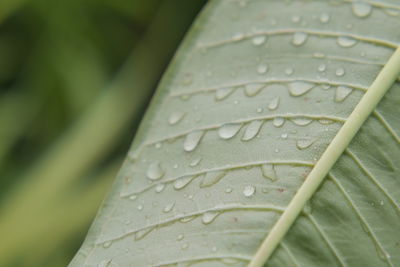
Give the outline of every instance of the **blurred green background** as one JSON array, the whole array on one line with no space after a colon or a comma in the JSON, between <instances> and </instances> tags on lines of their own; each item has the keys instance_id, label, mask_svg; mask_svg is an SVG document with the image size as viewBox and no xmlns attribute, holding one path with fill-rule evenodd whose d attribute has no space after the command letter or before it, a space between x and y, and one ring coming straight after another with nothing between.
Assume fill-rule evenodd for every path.
<instances>
[{"instance_id":1,"label":"blurred green background","mask_svg":"<svg viewBox=\"0 0 400 267\"><path fill-rule=\"evenodd\" d=\"M120 167L149 101L164 70L177 48L186 31L206 0L0 0L0 266L66 266L80 246L100 204Z\"/></svg>"}]
</instances>

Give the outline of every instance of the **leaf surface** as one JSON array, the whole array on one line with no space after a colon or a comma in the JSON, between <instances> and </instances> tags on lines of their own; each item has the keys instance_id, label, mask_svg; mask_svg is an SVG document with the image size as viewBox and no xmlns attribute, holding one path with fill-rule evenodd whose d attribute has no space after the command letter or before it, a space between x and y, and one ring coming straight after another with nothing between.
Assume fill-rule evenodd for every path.
<instances>
[{"instance_id":1,"label":"leaf surface","mask_svg":"<svg viewBox=\"0 0 400 267\"><path fill-rule=\"evenodd\" d=\"M400 3L396 1L359 2L341 1L222 0L211 1L191 30L164 77L110 195L97 217L85 242L70 266L245 266L251 260L261 243L279 218L311 170L400 42ZM265 266L400 266L400 118L398 108L400 101L399 83L395 83L363 126L279 245Z\"/></svg>"}]
</instances>

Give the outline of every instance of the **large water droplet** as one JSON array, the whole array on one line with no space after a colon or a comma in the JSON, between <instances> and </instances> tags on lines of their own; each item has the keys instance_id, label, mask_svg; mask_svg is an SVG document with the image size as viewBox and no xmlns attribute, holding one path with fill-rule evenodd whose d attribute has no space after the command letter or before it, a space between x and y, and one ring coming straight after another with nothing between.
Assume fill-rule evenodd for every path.
<instances>
[{"instance_id":1,"label":"large water droplet","mask_svg":"<svg viewBox=\"0 0 400 267\"><path fill-rule=\"evenodd\" d=\"M291 121L295 124L301 126L305 126L311 123L313 120L309 118L303 117L295 117L297 118L292 118Z\"/></svg>"},{"instance_id":2,"label":"large water droplet","mask_svg":"<svg viewBox=\"0 0 400 267\"><path fill-rule=\"evenodd\" d=\"M297 81L295 82L289 83L289 91L291 95L296 96L300 96L306 93L312 89L316 85L313 83L301 81Z\"/></svg>"},{"instance_id":3,"label":"large water droplet","mask_svg":"<svg viewBox=\"0 0 400 267\"><path fill-rule=\"evenodd\" d=\"M283 125L285 122L285 118L281 117L275 117L273 120L273 124L275 127L279 127L283 126Z\"/></svg>"},{"instance_id":4,"label":"large water droplet","mask_svg":"<svg viewBox=\"0 0 400 267\"><path fill-rule=\"evenodd\" d=\"M335 95L335 101L337 102L341 102L345 100L351 93L353 90L352 88L345 86L339 86L336 88Z\"/></svg>"},{"instance_id":5,"label":"large water droplet","mask_svg":"<svg viewBox=\"0 0 400 267\"><path fill-rule=\"evenodd\" d=\"M254 186L248 185L249 186L245 186L243 190L243 193L245 197L250 197L254 195L256 190Z\"/></svg>"},{"instance_id":6,"label":"large water droplet","mask_svg":"<svg viewBox=\"0 0 400 267\"><path fill-rule=\"evenodd\" d=\"M262 45L266 40L266 36L264 35L260 35L262 36L256 36L252 38L252 43L257 46Z\"/></svg>"},{"instance_id":7,"label":"large water droplet","mask_svg":"<svg viewBox=\"0 0 400 267\"><path fill-rule=\"evenodd\" d=\"M155 191L158 193L162 192L164 190L165 186L165 185L166 184L163 183L159 184L155 187Z\"/></svg>"},{"instance_id":8,"label":"large water droplet","mask_svg":"<svg viewBox=\"0 0 400 267\"><path fill-rule=\"evenodd\" d=\"M325 23L329 22L330 18L330 15L327 13L323 13L319 16L321 17L319 18L321 23Z\"/></svg>"},{"instance_id":9,"label":"large water droplet","mask_svg":"<svg viewBox=\"0 0 400 267\"><path fill-rule=\"evenodd\" d=\"M199 131L194 131L188 134L185 139L184 144L183 146L185 151L190 152L194 150L198 145L200 142L202 138L205 133L205 131L201 130L197 130Z\"/></svg>"},{"instance_id":10,"label":"large water droplet","mask_svg":"<svg viewBox=\"0 0 400 267\"><path fill-rule=\"evenodd\" d=\"M263 87L264 89L265 85L264 83L250 83L252 84L247 84L245 87L245 92L247 96L254 96L260 92Z\"/></svg>"},{"instance_id":11,"label":"large water droplet","mask_svg":"<svg viewBox=\"0 0 400 267\"><path fill-rule=\"evenodd\" d=\"M207 187L215 184L221 180L226 174L226 172L221 170L222 171L211 171L206 173L202 179L200 183L200 187Z\"/></svg>"},{"instance_id":12,"label":"large water droplet","mask_svg":"<svg viewBox=\"0 0 400 267\"><path fill-rule=\"evenodd\" d=\"M260 74L264 74L268 71L268 67L267 65L262 63L263 64L260 64L257 68L257 72Z\"/></svg>"},{"instance_id":13,"label":"large water droplet","mask_svg":"<svg viewBox=\"0 0 400 267\"><path fill-rule=\"evenodd\" d=\"M264 177L269 179L276 182L277 178L275 167L273 164L264 164L262 165L261 166L261 170Z\"/></svg>"},{"instance_id":14,"label":"large water droplet","mask_svg":"<svg viewBox=\"0 0 400 267\"><path fill-rule=\"evenodd\" d=\"M193 160L189 165L191 167L195 167L196 166L201 162L202 158L197 158Z\"/></svg>"},{"instance_id":15,"label":"large water droplet","mask_svg":"<svg viewBox=\"0 0 400 267\"><path fill-rule=\"evenodd\" d=\"M187 186L195 177L196 176L189 175L187 176L185 176L178 179L174 182L174 188L177 190L179 190Z\"/></svg>"},{"instance_id":16,"label":"large water droplet","mask_svg":"<svg viewBox=\"0 0 400 267\"><path fill-rule=\"evenodd\" d=\"M310 139L302 139L298 140L296 144L298 148L302 150L307 148L311 146L315 141L316 140Z\"/></svg>"},{"instance_id":17,"label":"large water droplet","mask_svg":"<svg viewBox=\"0 0 400 267\"><path fill-rule=\"evenodd\" d=\"M183 240L184 236L183 234L179 234L177 238L178 242L179 241Z\"/></svg>"},{"instance_id":18,"label":"large water droplet","mask_svg":"<svg viewBox=\"0 0 400 267\"><path fill-rule=\"evenodd\" d=\"M175 203L175 202L171 203L170 203L165 206L163 210L164 213L168 213L168 212L172 211L173 207L174 209Z\"/></svg>"},{"instance_id":19,"label":"large water droplet","mask_svg":"<svg viewBox=\"0 0 400 267\"><path fill-rule=\"evenodd\" d=\"M337 68L335 73L337 77L338 75L339 77L344 75L345 73L345 72L344 68L340 68L342 67L338 68Z\"/></svg>"},{"instance_id":20,"label":"large water droplet","mask_svg":"<svg viewBox=\"0 0 400 267\"><path fill-rule=\"evenodd\" d=\"M294 73L294 69L290 67L285 69L285 74L289 76L293 74Z\"/></svg>"},{"instance_id":21,"label":"large water droplet","mask_svg":"<svg viewBox=\"0 0 400 267\"><path fill-rule=\"evenodd\" d=\"M146 175L151 180L157 180L161 178L165 173L165 172L162 168L160 163L159 162L155 162L149 165Z\"/></svg>"},{"instance_id":22,"label":"large water droplet","mask_svg":"<svg viewBox=\"0 0 400 267\"><path fill-rule=\"evenodd\" d=\"M269 110L273 110L277 109L278 105L279 107L280 97L278 96L276 97L275 97L269 102L268 107Z\"/></svg>"},{"instance_id":23,"label":"large water droplet","mask_svg":"<svg viewBox=\"0 0 400 267\"><path fill-rule=\"evenodd\" d=\"M345 36L341 36L337 38L337 42L340 46L345 47L350 47L354 46L357 42L357 40L353 38Z\"/></svg>"},{"instance_id":24,"label":"large water droplet","mask_svg":"<svg viewBox=\"0 0 400 267\"><path fill-rule=\"evenodd\" d=\"M231 124L226 124L222 126L218 129L218 135L223 139L228 139L232 138L238 133L242 126L241 124L235 124L229 123Z\"/></svg>"},{"instance_id":25,"label":"large water droplet","mask_svg":"<svg viewBox=\"0 0 400 267\"><path fill-rule=\"evenodd\" d=\"M303 32L296 32L293 36L292 42L294 45L299 46L305 43L308 37L308 34Z\"/></svg>"},{"instance_id":26,"label":"large water droplet","mask_svg":"<svg viewBox=\"0 0 400 267\"><path fill-rule=\"evenodd\" d=\"M369 16L372 11L372 5L369 3L365 2L361 2L357 1L352 3L352 10L355 16L356 15L357 17L361 17L363 18Z\"/></svg>"},{"instance_id":27,"label":"large water droplet","mask_svg":"<svg viewBox=\"0 0 400 267\"><path fill-rule=\"evenodd\" d=\"M257 135L260 130L263 123L263 121L261 120L254 120L247 126L242 137L243 142L244 141L248 141L252 139Z\"/></svg>"},{"instance_id":28,"label":"large water droplet","mask_svg":"<svg viewBox=\"0 0 400 267\"><path fill-rule=\"evenodd\" d=\"M179 122L185 115L185 113L180 111L176 111L172 113L169 118L168 121L170 125L173 125Z\"/></svg>"},{"instance_id":29,"label":"large water droplet","mask_svg":"<svg viewBox=\"0 0 400 267\"><path fill-rule=\"evenodd\" d=\"M320 72L324 72L326 69L326 65L324 64L320 64L318 67L318 71Z\"/></svg>"},{"instance_id":30,"label":"large water droplet","mask_svg":"<svg viewBox=\"0 0 400 267\"><path fill-rule=\"evenodd\" d=\"M209 212L205 212L202 217L202 222L205 224L209 224L214 221L219 214L219 212L211 211L207 211Z\"/></svg>"},{"instance_id":31,"label":"large water droplet","mask_svg":"<svg viewBox=\"0 0 400 267\"><path fill-rule=\"evenodd\" d=\"M233 93L234 89L235 88L219 88L221 89L217 89L215 93L215 99L219 101L224 99L228 97L229 95Z\"/></svg>"}]
</instances>

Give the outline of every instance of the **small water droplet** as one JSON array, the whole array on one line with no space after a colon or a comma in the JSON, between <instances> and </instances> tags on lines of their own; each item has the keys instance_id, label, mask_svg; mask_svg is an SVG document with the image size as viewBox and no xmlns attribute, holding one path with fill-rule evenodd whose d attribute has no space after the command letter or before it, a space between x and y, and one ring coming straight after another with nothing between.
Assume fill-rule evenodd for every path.
<instances>
[{"instance_id":1,"label":"small water droplet","mask_svg":"<svg viewBox=\"0 0 400 267\"><path fill-rule=\"evenodd\" d=\"M188 249L189 245L190 244L186 243L181 246L182 250L184 250Z\"/></svg>"},{"instance_id":2,"label":"small water droplet","mask_svg":"<svg viewBox=\"0 0 400 267\"><path fill-rule=\"evenodd\" d=\"M217 247L213 246L215 247L212 247L212 251L215 252L217 251Z\"/></svg>"},{"instance_id":3,"label":"small water droplet","mask_svg":"<svg viewBox=\"0 0 400 267\"><path fill-rule=\"evenodd\" d=\"M271 179L269 180L276 181L277 179L277 177L275 167L273 164L267 164L269 163L261 165L261 167L262 175L266 178Z\"/></svg>"},{"instance_id":4,"label":"small water droplet","mask_svg":"<svg viewBox=\"0 0 400 267\"><path fill-rule=\"evenodd\" d=\"M372 6L371 4L366 2L357 1L352 3L352 8L353 14L357 16L358 17L362 18L366 17L371 14L372 10Z\"/></svg>"},{"instance_id":5,"label":"small water droplet","mask_svg":"<svg viewBox=\"0 0 400 267\"><path fill-rule=\"evenodd\" d=\"M228 97L229 95L233 93L234 89L235 88L219 88L221 89L217 89L215 93L215 99L219 101L224 99Z\"/></svg>"},{"instance_id":6,"label":"small water droplet","mask_svg":"<svg viewBox=\"0 0 400 267\"><path fill-rule=\"evenodd\" d=\"M243 190L243 193L245 197L250 197L254 195L256 190L254 186L248 185L249 186L245 186Z\"/></svg>"},{"instance_id":7,"label":"small water droplet","mask_svg":"<svg viewBox=\"0 0 400 267\"><path fill-rule=\"evenodd\" d=\"M337 77L338 76L342 76L346 73L345 72L344 68L340 68L342 67L338 68L337 68L335 73Z\"/></svg>"},{"instance_id":8,"label":"small water droplet","mask_svg":"<svg viewBox=\"0 0 400 267\"><path fill-rule=\"evenodd\" d=\"M285 118L281 117L277 117L273 119L273 124L275 127L279 127L283 126L283 125L285 122Z\"/></svg>"},{"instance_id":9,"label":"small water droplet","mask_svg":"<svg viewBox=\"0 0 400 267\"><path fill-rule=\"evenodd\" d=\"M183 234L179 234L177 238L178 242L179 241L183 240L184 236Z\"/></svg>"},{"instance_id":10,"label":"small water droplet","mask_svg":"<svg viewBox=\"0 0 400 267\"><path fill-rule=\"evenodd\" d=\"M313 120L309 118L303 117L295 117L297 118L292 118L291 121L295 124L299 126L305 126L310 124Z\"/></svg>"},{"instance_id":11,"label":"small water droplet","mask_svg":"<svg viewBox=\"0 0 400 267\"><path fill-rule=\"evenodd\" d=\"M134 234L134 240L136 240L137 241L142 239L155 229L155 227L148 227L150 228L146 228L138 231Z\"/></svg>"},{"instance_id":12,"label":"small water droplet","mask_svg":"<svg viewBox=\"0 0 400 267\"><path fill-rule=\"evenodd\" d=\"M202 158L197 158L193 160L189 165L191 167L195 167L196 166L201 162Z\"/></svg>"},{"instance_id":13,"label":"small water droplet","mask_svg":"<svg viewBox=\"0 0 400 267\"><path fill-rule=\"evenodd\" d=\"M273 110L277 109L278 105L279 107L280 97L278 96L276 97L275 97L269 102L268 107L269 110Z\"/></svg>"},{"instance_id":14,"label":"small water droplet","mask_svg":"<svg viewBox=\"0 0 400 267\"><path fill-rule=\"evenodd\" d=\"M189 175L187 176L185 176L178 179L174 182L174 188L177 190L179 190L187 186L195 177L196 176Z\"/></svg>"},{"instance_id":15,"label":"small water droplet","mask_svg":"<svg viewBox=\"0 0 400 267\"><path fill-rule=\"evenodd\" d=\"M172 211L173 207L174 209L175 203L175 202L171 203L170 203L165 206L163 210L164 213L168 213L168 212Z\"/></svg>"},{"instance_id":16,"label":"small water droplet","mask_svg":"<svg viewBox=\"0 0 400 267\"><path fill-rule=\"evenodd\" d=\"M180 222L185 223L189 222L193 220L197 217L195 214L194 216L190 216L184 217L179 220Z\"/></svg>"},{"instance_id":17,"label":"small water droplet","mask_svg":"<svg viewBox=\"0 0 400 267\"><path fill-rule=\"evenodd\" d=\"M187 113L180 111L176 111L174 112L170 115L170 116L168 120L168 123L171 125L177 124L178 122L182 120L182 119L185 115Z\"/></svg>"},{"instance_id":18,"label":"small water droplet","mask_svg":"<svg viewBox=\"0 0 400 267\"><path fill-rule=\"evenodd\" d=\"M159 149L160 148L162 147L162 143L158 142L155 144L155 148Z\"/></svg>"},{"instance_id":19,"label":"small water droplet","mask_svg":"<svg viewBox=\"0 0 400 267\"><path fill-rule=\"evenodd\" d=\"M250 83L252 84L247 84L245 87L245 92L247 96L254 96L258 94L261 90L261 89L265 87L265 84L261 83Z\"/></svg>"},{"instance_id":20,"label":"small water droplet","mask_svg":"<svg viewBox=\"0 0 400 267\"><path fill-rule=\"evenodd\" d=\"M97 263L97 267L109 267L110 262L111 264L111 259L105 259L107 260L102 260L98 265Z\"/></svg>"},{"instance_id":21,"label":"small water droplet","mask_svg":"<svg viewBox=\"0 0 400 267\"><path fill-rule=\"evenodd\" d=\"M238 133L242 126L241 124L235 124L229 123L231 124L226 124L222 126L218 129L218 134L220 138L224 139L228 139L232 138Z\"/></svg>"},{"instance_id":22,"label":"small water droplet","mask_svg":"<svg viewBox=\"0 0 400 267\"><path fill-rule=\"evenodd\" d=\"M282 133L281 136L282 139L287 139L288 137L288 133Z\"/></svg>"},{"instance_id":23,"label":"small water droplet","mask_svg":"<svg viewBox=\"0 0 400 267\"><path fill-rule=\"evenodd\" d=\"M318 71L320 72L324 72L326 69L326 65L324 64L320 64L318 67Z\"/></svg>"},{"instance_id":24,"label":"small water droplet","mask_svg":"<svg viewBox=\"0 0 400 267\"><path fill-rule=\"evenodd\" d=\"M256 111L258 113L260 113L264 110L261 108L257 108Z\"/></svg>"},{"instance_id":25,"label":"small water droplet","mask_svg":"<svg viewBox=\"0 0 400 267\"><path fill-rule=\"evenodd\" d=\"M285 70L285 74L289 76L293 74L294 73L294 69L289 67L290 68L286 68Z\"/></svg>"},{"instance_id":26,"label":"small water droplet","mask_svg":"<svg viewBox=\"0 0 400 267\"><path fill-rule=\"evenodd\" d=\"M137 209L141 211L142 209L143 211L144 206L141 204L137 206Z\"/></svg>"},{"instance_id":27,"label":"small water droplet","mask_svg":"<svg viewBox=\"0 0 400 267\"><path fill-rule=\"evenodd\" d=\"M226 175L226 172L224 171L208 171L203 177L200 183L200 187L205 188L203 187L208 187L217 183Z\"/></svg>"},{"instance_id":28,"label":"small water droplet","mask_svg":"<svg viewBox=\"0 0 400 267\"><path fill-rule=\"evenodd\" d=\"M265 74L268 70L268 66L265 64L260 64L257 68L257 72L260 74Z\"/></svg>"},{"instance_id":29,"label":"small water droplet","mask_svg":"<svg viewBox=\"0 0 400 267\"><path fill-rule=\"evenodd\" d=\"M264 35L260 35L262 36L256 36L252 38L252 43L257 46L262 45L266 40L266 36Z\"/></svg>"},{"instance_id":30,"label":"small water droplet","mask_svg":"<svg viewBox=\"0 0 400 267\"><path fill-rule=\"evenodd\" d=\"M299 23L301 20L301 16L297 15L293 15L291 18L291 21L294 23Z\"/></svg>"},{"instance_id":31,"label":"small water droplet","mask_svg":"<svg viewBox=\"0 0 400 267\"><path fill-rule=\"evenodd\" d=\"M245 37L246 36L242 33L238 33L234 34L234 35L232 39L235 41L240 41L244 39Z\"/></svg>"},{"instance_id":32,"label":"small water droplet","mask_svg":"<svg viewBox=\"0 0 400 267\"><path fill-rule=\"evenodd\" d=\"M158 184L155 188L155 191L158 193L162 192L164 190L165 186L165 184L163 183Z\"/></svg>"},{"instance_id":33,"label":"small water droplet","mask_svg":"<svg viewBox=\"0 0 400 267\"><path fill-rule=\"evenodd\" d=\"M313 52L313 57L318 58L325 58L326 56L324 53L320 52L315 52L314 54Z\"/></svg>"},{"instance_id":34,"label":"small water droplet","mask_svg":"<svg viewBox=\"0 0 400 267\"><path fill-rule=\"evenodd\" d=\"M330 18L330 15L327 13L323 13L319 16L321 17L319 18L321 23L325 23L329 22Z\"/></svg>"},{"instance_id":35,"label":"small water droplet","mask_svg":"<svg viewBox=\"0 0 400 267\"><path fill-rule=\"evenodd\" d=\"M263 123L263 121L261 120L255 120L248 124L247 126L242 137L243 142L244 141L248 141L252 139L257 135L260 130Z\"/></svg>"},{"instance_id":36,"label":"small water droplet","mask_svg":"<svg viewBox=\"0 0 400 267\"><path fill-rule=\"evenodd\" d=\"M194 150L198 145L200 142L202 138L205 133L205 131L201 130L197 130L199 131L194 131L188 134L185 139L184 144L183 146L185 151L190 152Z\"/></svg>"},{"instance_id":37,"label":"small water droplet","mask_svg":"<svg viewBox=\"0 0 400 267\"><path fill-rule=\"evenodd\" d=\"M137 199L137 195L132 195L128 198L131 200L133 200Z\"/></svg>"},{"instance_id":38,"label":"small water droplet","mask_svg":"<svg viewBox=\"0 0 400 267\"><path fill-rule=\"evenodd\" d=\"M289 91L292 96L300 96L305 94L309 91L314 87L315 87L315 84L308 82L301 81L297 81L295 82L289 83Z\"/></svg>"},{"instance_id":39,"label":"small water droplet","mask_svg":"<svg viewBox=\"0 0 400 267\"><path fill-rule=\"evenodd\" d=\"M296 145L298 149L302 150L307 148L311 146L315 141L316 140L310 139L301 139L297 141Z\"/></svg>"},{"instance_id":40,"label":"small water droplet","mask_svg":"<svg viewBox=\"0 0 400 267\"><path fill-rule=\"evenodd\" d=\"M111 241L107 241L103 243L103 247L106 248L110 247L112 243Z\"/></svg>"},{"instance_id":41,"label":"small water droplet","mask_svg":"<svg viewBox=\"0 0 400 267\"><path fill-rule=\"evenodd\" d=\"M228 188L227 187L225 191L226 193L230 193L234 190L233 189L229 187Z\"/></svg>"},{"instance_id":42,"label":"small water droplet","mask_svg":"<svg viewBox=\"0 0 400 267\"><path fill-rule=\"evenodd\" d=\"M159 162L155 162L150 164L146 173L147 177L151 180L157 180L161 178L165 173L165 172L162 168L160 163Z\"/></svg>"},{"instance_id":43,"label":"small water droplet","mask_svg":"<svg viewBox=\"0 0 400 267\"><path fill-rule=\"evenodd\" d=\"M307 33L301 32L296 32L293 36L292 42L295 46L299 46L305 43L308 37Z\"/></svg>"},{"instance_id":44,"label":"small water droplet","mask_svg":"<svg viewBox=\"0 0 400 267\"><path fill-rule=\"evenodd\" d=\"M352 93L353 89L349 87L345 86L339 86L336 88L335 95L335 101L337 102L341 102L343 101Z\"/></svg>"},{"instance_id":45,"label":"small water droplet","mask_svg":"<svg viewBox=\"0 0 400 267\"><path fill-rule=\"evenodd\" d=\"M219 212L212 211L208 211L203 214L202 219L203 224L209 224L214 221L219 214Z\"/></svg>"},{"instance_id":46,"label":"small water droplet","mask_svg":"<svg viewBox=\"0 0 400 267\"><path fill-rule=\"evenodd\" d=\"M353 38L345 36L341 36L337 38L337 42L340 46L345 47L350 47L354 46L357 42L357 40Z\"/></svg>"}]
</instances>

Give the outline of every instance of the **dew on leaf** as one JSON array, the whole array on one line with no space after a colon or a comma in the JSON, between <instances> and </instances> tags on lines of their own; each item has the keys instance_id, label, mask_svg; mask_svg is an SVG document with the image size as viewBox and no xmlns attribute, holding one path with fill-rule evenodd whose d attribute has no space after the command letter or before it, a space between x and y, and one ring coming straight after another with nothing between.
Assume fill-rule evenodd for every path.
<instances>
[{"instance_id":1,"label":"dew on leaf","mask_svg":"<svg viewBox=\"0 0 400 267\"><path fill-rule=\"evenodd\" d=\"M313 83L301 81L297 81L295 82L289 83L289 91L292 96L300 96L305 94L310 91L314 86L315 88L315 84Z\"/></svg>"},{"instance_id":2,"label":"dew on leaf","mask_svg":"<svg viewBox=\"0 0 400 267\"><path fill-rule=\"evenodd\" d=\"M372 11L372 6L370 3L358 1L356 1L352 3L352 11L355 16L362 18L366 17L370 15Z\"/></svg>"},{"instance_id":3,"label":"dew on leaf","mask_svg":"<svg viewBox=\"0 0 400 267\"><path fill-rule=\"evenodd\" d=\"M247 126L242 137L243 142L244 141L248 141L252 139L257 135L260 130L263 123L263 121L261 120L255 120L248 124Z\"/></svg>"},{"instance_id":4,"label":"dew on leaf","mask_svg":"<svg viewBox=\"0 0 400 267\"><path fill-rule=\"evenodd\" d=\"M273 124L275 127L279 127L283 126L283 125L285 122L285 118L281 117L277 117L273 119Z\"/></svg>"},{"instance_id":5,"label":"dew on leaf","mask_svg":"<svg viewBox=\"0 0 400 267\"><path fill-rule=\"evenodd\" d=\"M268 164L265 164L261 165L261 168L262 174L264 177L273 181L275 181L277 180L276 169L275 171L275 166L272 164L266 163Z\"/></svg>"},{"instance_id":6,"label":"dew on leaf","mask_svg":"<svg viewBox=\"0 0 400 267\"><path fill-rule=\"evenodd\" d=\"M353 38L345 36L341 36L337 38L337 42L340 46L345 47L350 47L354 46L357 42L357 40Z\"/></svg>"},{"instance_id":7,"label":"dew on leaf","mask_svg":"<svg viewBox=\"0 0 400 267\"><path fill-rule=\"evenodd\" d=\"M215 99L219 101L224 99L228 97L229 95L233 93L234 89L235 88L219 88L221 89L217 89L215 93Z\"/></svg>"},{"instance_id":8,"label":"dew on leaf","mask_svg":"<svg viewBox=\"0 0 400 267\"><path fill-rule=\"evenodd\" d=\"M249 186L245 186L243 190L243 193L245 197L250 197L254 195L256 190L254 186L248 185Z\"/></svg>"},{"instance_id":9,"label":"dew on leaf","mask_svg":"<svg viewBox=\"0 0 400 267\"><path fill-rule=\"evenodd\" d=\"M296 32L293 36L292 42L294 44L292 45L299 46L305 43L308 37L308 34L303 32Z\"/></svg>"},{"instance_id":10,"label":"dew on leaf","mask_svg":"<svg viewBox=\"0 0 400 267\"><path fill-rule=\"evenodd\" d=\"M222 126L218 129L218 134L220 138L224 139L228 139L232 138L238 133L242 126L241 124L237 124L229 123L231 124L226 124Z\"/></svg>"},{"instance_id":11,"label":"dew on leaf","mask_svg":"<svg viewBox=\"0 0 400 267\"><path fill-rule=\"evenodd\" d=\"M201 130L197 130L199 131L194 131L188 134L185 139L184 144L183 146L185 151L190 152L194 150L198 145L200 142L202 138L205 133L205 131Z\"/></svg>"},{"instance_id":12,"label":"dew on leaf","mask_svg":"<svg viewBox=\"0 0 400 267\"><path fill-rule=\"evenodd\" d=\"M210 171L205 174L202 179L200 183L200 187L208 187L217 183L227 174L226 171L220 170L222 171Z\"/></svg>"},{"instance_id":13,"label":"dew on leaf","mask_svg":"<svg viewBox=\"0 0 400 267\"><path fill-rule=\"evenodd\" d=\"M262 36L256 36L252 38L252 43L257 46L262 45L266 40L266 36L264 35L260 35Z\"/></svg>"},{"instance_id":14,"label":"dew on leaf","mask_svg":"<svg viewBox=\"0 0 400 267\"><path fill-rule=\"evenodd\" d=\"M151 163L148 168L146 173L147 177L151 180L157 180L164 176L165 172L162 168L160 163L158 162L153 162L155 163Z\"/></svg>"},{"instance_id":15,"label":"dew on leaf","mask_svg":"<svg viewBox=\"0 0 400 267\"><path fill-rule=\"evenodd\" d=\"M202 219L203 224L209 224L214 221L219 214L219 212L212 211L208 211L203 214Z\"/></svg>"},{"instance_id":16,"label":"dew on leaf","mask_svg":"<svg viewBox=\"0 0 400 267\"><path fill-rule=\"evenodd\" d=\"M265 84L263 83L250 83L245 86L245 92L247 96L254 96L258 94L261 90L261 89L265 87Z\"/></svg>"},{"instance_id":17,"label":"dew on leaf","mask_svg":"<svg viewBox=\"0 0 400 267\"><path fill-rule=\"evenodd\" d=\"M273 110L277 109L278 105L279 107L280 97L278 96L276 97L275 97L269 102L268 107L269 110Z\"/></svg>"},{"instance_id":18,"label":"dew on leaf","mask_svg":"<svg viewBox=\"0 0 400 267\"><path fill-rule=\"evenodd\" d=\"M335 101L337 102L341 102L345 100L351 93L353 90L352 88L345 86L339 86L336 88L335 95Z\"/></svg>"}]
</instances>

